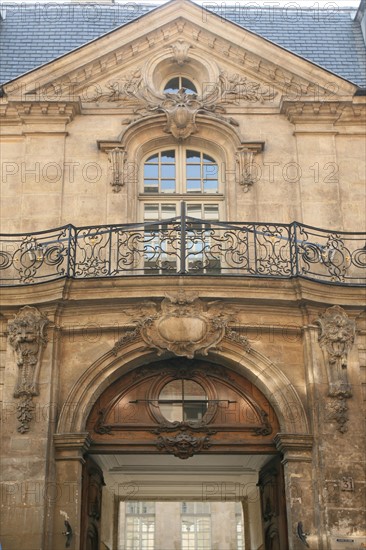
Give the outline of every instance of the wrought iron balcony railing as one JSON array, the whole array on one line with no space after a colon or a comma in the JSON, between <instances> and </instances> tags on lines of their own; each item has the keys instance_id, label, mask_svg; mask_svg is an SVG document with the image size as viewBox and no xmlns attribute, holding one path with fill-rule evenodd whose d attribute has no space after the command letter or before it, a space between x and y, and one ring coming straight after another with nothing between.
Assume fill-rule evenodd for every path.
<instances>
[{"instance_id":1,"label":"wrought iron balcony railing","mask_svg":"<svg viewBox=\"0 0 366 550\"><path fill-rule=\"evenodd\" d=\"M330 284L359 286L366 284L366 234L328 231L297 223L287 224L267 223L211 222L184 216L160 222L137 224L79 227L69 225L52 230L22 235L5 235L1 236L0 261L0 272L3 286L26 285L51 281L62 278L107 278L131 275L223 275L285 279L299 277Z\"/></svg>"}]
</instances>

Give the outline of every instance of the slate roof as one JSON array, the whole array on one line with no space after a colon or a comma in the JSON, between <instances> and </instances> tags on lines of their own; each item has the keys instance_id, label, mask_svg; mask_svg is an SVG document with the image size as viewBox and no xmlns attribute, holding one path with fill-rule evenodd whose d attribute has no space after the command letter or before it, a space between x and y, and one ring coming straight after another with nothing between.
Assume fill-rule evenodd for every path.
<instances>
[{"instance_id":1,"label":"slate roof","mask_svg":"<svg viewBox=\"0 0 366 550\"><path fill-rule=\"evenodd\" d=\"M62 4L50 2L49 4L28 4L23 2L18 5L12 3L2 8L6 7L6 18L0 20L0 82L4 83L69 52L145 14L156 6L130 2L125 4L103 5ZM360 87L366 88L366 67L365 58L366 50L359 22L353 19L356 10L345 9L331 10L268 8L249 7L238 2L235 7L228 7L225 2L212 3L225 26L225 20L229 20L330 71L356 84Z\"/></svg>"}]
</instances>

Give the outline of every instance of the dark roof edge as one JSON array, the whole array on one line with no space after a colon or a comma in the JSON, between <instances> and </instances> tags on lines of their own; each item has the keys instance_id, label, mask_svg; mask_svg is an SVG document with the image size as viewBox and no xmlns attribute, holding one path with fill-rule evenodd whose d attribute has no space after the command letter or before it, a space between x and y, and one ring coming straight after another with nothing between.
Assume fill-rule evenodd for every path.
<instances>
[{"instance_id":1,"label":"dark roof edge","mask_svg":"<svg viewBox=\"0 0 366 550\"><path fill-rule=\"evenodd\" d=\"M357 22L361 21L365 13L366 5L366 0L361 0L360 4L357 10L354 20L359 21Z\"/></svg>"}]
</instances>

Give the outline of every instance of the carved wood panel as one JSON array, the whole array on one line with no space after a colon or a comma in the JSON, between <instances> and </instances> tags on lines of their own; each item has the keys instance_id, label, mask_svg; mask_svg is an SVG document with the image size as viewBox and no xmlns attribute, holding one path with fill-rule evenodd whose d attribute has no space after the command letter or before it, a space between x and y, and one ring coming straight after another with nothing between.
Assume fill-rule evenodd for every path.
<instances>
[{"instance_id":1,"label":"carved wood panel","mask_svg":"<svg viewBox=\"0 0 366 550\"><path fill-rule=\"evenodd\" d=\"M82 488L82 505L81 528L81 539L80 550L99 550L100 541L100 537L102 501L102 488L104 484L103 473L99 466L88 456L88 457L83 469Z\"/></svg>"},{"instance_id":2,"label":"carved wood panel","mask_svg":"<svg viewBox=\"0 0 366 550\"><path fill-rule=\"evenodd\" d=\"M262 517L264 533L264 550L288 550L287 527L284 480L283 473L283 469L280 456L276 456L260 470L258 486L260 487Z\"/></svg>"},{"instance_id":3,"label":"carved wood panel","mask_svg":"<svg viewBox=\"0 0 366 550\"><path fill-rule=\"evenodd\" d=\"M273 438L279 430L279 424L274 412L267 399L253 384L235 372L207 361L183 358L174 358L169 360L157 362L137 369L120 378L103 393L95 405L88 419L87 428L93 441L92 452L142 452L169 453L182 458L187 458L199 452L210 453L241 452L275 452ZM163 414L159 396L163 388L170 382L175 380L192 380L202 387L207 397L206 409L202 417L198 420L169 421Z\"/></svg>"}]
</instances>

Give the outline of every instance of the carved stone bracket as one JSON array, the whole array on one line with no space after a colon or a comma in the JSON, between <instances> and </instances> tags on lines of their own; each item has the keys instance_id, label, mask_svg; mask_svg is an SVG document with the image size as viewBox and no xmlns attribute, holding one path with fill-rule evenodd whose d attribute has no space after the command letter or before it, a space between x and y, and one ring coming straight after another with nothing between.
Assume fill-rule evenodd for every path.
<instances>
[{"instance_id":1,"label":"carved stone bracket","mask_svg":"<svg viewBox=\"0 0 366 550\"><path fill-rule=\"evenodd\" d=\"M29 425L33 417L34 408L33 397L39 395L38 382L41 361L43 350L47 343L46 328L49 321L37 308L26 306L20 309L14 320L9 323L8 331L10 344L16 353L18 370L18 377L14 393L14 397L22 399L17 408L17 417L20 423L17 429L21 433L26 433L29 429Z\"/></svg>"},{"instance_id":2,"label":"carved stone bracket","mask_svg":"<svg viewBox=\"0 0 366 550\"><path fill-rule=\"evenodd\" d=\"M189 51L192 46L187 42L181 39L174 43L169 46L173 54L171 60L176 63L180 66L182 66L190 61L188 54Z\"/></svg>"},{"instance_id":3,"label":"carved stone bracket","mask_svg":"<svg viewBox=\"0 0 366 550\"><path fill-rule=\"evenodd\" d=\"M355 324L353 320L349 319L345 311L340 306L332 306L321 315L316 322L320 326L319 343L323 351L327 370L329 389L328 395L332 397L343 398L348 398L352 396L351 386L348 381L347 370L348 354L354 342L355 334Z\"/></svg>"},{"instance_id":4,"label":"carved stone bracket","mask_svg":"<svg viewBox=\"0 0 366 550\"><path fill-rule=\"evenodd\" d=\"M126 168L126 161L127 157L125 149L120 142L112 141L98 141L97 144L99 149L108 155L109 169L109 181L114 193L119 193L122 187L125 185L127 177L131 178L132 173L127 173Z\"/></svg>"},{"instance_id":5,"label":"carved stone bracket","mask_svg":"<svg viewBox=\"0 0 366 550\"><path fill-rule=\"evenodd\" d=\"M264 147L264 142L260 142L256 143L247 143L238 148L236 155L237 175L237 179L239 183L243 188L244 192L248 192L250 188L255 182L257 178L257 174L255 172L254 159L257 154L263 151Z\"/></svg>"},{"instance_id":6,"label":"carved stone bracket","mask_svg":"<svg viewBox=\"0 0 366 550\"><path fill-rule=\"evenodd\" d=\"M110 183L114 192L118 193L124 184L124 166L126 153L123 147L116 147L113 149L108 151L108 158L110 165L110 176L111 174Z\"/></svg>"},{"instance_id":7,"label":"carved stone bracket","mask_svg":"<svg viewBox=\"0 0 366 550\"><path fill-rule=\"evenodd\" d=\"M181 459L186 459L203 450L208 449L211 445L210 440L210 436L206 435L199 437L191 433L183 432L171 437L167 436L159 436L156 445L159 450L163 450Z\"/></svg>"}]
</instances>

